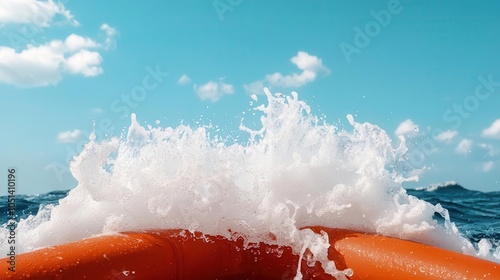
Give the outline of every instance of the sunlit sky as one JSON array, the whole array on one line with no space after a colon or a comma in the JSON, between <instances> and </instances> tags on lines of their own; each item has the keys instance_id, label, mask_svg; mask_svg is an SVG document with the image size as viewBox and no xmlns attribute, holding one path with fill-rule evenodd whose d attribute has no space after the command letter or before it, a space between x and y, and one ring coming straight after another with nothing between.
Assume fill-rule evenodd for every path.
<instances>
[{"instance_id":1,"label":"sunlit sky","mask_svg":"<svg viewBox=\"0 0 500 280\"><path fill-rule=\"evenodd\" d=\"M500 1L346 1L317 0L265 1L232 0L198 1L73 1L1 0L0 5L0 78L1 112L0 165L3 171L0 177L6 183L7 167L17 167L19 176L18 193L44 193L52 190L69 189L77 185L68 169L69 159L81 150L95 124L101 139L119 135L129 126L131 113L136 113L140 123L154 124L158 119L163 127L210 122L231 131L237 131L244 112L250 108L251 95L256 94L260 103L266 102L261 87L268 86L271 91L289 94L294 91L311 106L313 113L325 117L330 124L347 123L346 114L352 114L357 122L370 122L383 128L397 143L401 134L408 139L410 159L415 167L427 169L420 175L420 182L406 185L411 187L454 180L471 190L500 191L500 19Z\"/></svg>"}]
</instances>

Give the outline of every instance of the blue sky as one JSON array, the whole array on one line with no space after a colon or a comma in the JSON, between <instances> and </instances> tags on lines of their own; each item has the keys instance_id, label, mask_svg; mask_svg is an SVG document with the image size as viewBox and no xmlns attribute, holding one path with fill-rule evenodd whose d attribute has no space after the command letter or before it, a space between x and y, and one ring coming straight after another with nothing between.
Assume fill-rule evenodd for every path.
<instances>
[{"instance_id":1,"label":"blue sky","mask_svg":"<svg viewBox=\"0 0 500 280\"><path fill-rule=\"evenodd\" d=\"M417 186L453 180L469 188L487 191L500 191L500 31L500 3L493 1L333 1L329 0L253 1L244 0L186 1L95 1L73 1L1 0L0 5L0 93L2 100L0 154L4 180L10 165L19 168L19 193L43 193L51 190L72 188L77 184L67 169L69 158L80 150L95 124L104 138L119 134L130 124L130 113L136 113L140 122L154 124L157 119L165 126L211 122L230 131L237 130L244 111L248 110L252 94L261 94L258 88L263 86L287 94L295 90L312 108L314 113L325 116L329 123L346 123L345 115L353 114L357 122L369 122L383 127L396 142L400 134L408 138L411 161L416 167L427 166Z\"/></svg>"}]
</instances>

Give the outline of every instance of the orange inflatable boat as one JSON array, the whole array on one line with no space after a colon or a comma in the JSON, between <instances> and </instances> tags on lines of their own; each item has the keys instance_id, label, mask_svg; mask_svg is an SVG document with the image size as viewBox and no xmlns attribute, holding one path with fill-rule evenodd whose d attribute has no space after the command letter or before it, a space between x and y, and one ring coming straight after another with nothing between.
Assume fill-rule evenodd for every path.
<instances>
[{"instance_id":1,"label":"orange inflatable boat","mask_svg":"<svg viewBox=\"0 0 500 280\"><path fill-rule=\"evenodd\" d=\"M265 244L253 244L245 249L242 239L232 241L219 236L210 236L179 230L162 230L97 237L17 255L16 260L15 272L9 271L9 258L2 258L0 279L173 279L293 279L299 263L299 256L293 254L291 248ZM500 279L500 264L495 263L454 252L413 242L377 235L347 230L318 227L310 227L316 232L324 231L328 234L331 245L328 254L330 259L334 260L338 269L352 268L353 272L352 279ZM302 259L300 269L304 279L335 279L331 276L326 274L318 263L311 267Z\"/></svg>"}]
</instances>

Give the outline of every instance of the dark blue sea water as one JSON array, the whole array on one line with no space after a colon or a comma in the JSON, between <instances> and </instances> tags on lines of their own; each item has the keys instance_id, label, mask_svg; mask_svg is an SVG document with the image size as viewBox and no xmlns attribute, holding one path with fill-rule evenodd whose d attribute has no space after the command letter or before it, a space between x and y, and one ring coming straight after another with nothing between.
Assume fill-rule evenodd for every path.
<instances>
[{"instance_id":1,"label":"dark blue sea water","mask_svg":"<svg viewBox=\"0 0 500 280\"><path fill-rule=\"evenodd\" d=\"M426 188L414 189L406 190L409 194L434 204L440 203L444 208L448 209L451 219L457 226L463 234L471 240L477 242L483 238L490 240L495 247L500 246L500 192L484 192L469 190L457 184L449 184L442 186L433 186ZM32 215L36 215L42 205L58 204L59 200L65 197L69 191L54 191L46 194L36 195L19 195L16 197L17 205L18 220ZM1 224L4 224L7 220L6 196L0 198L0 216ZM438 214L435 219L442 219Z\"/></svg>"},{"instance_id":2,"label":"dark blue sea water","mask_svg":"<svg viewBox=\"0 0 500 280\"><path fill-rule=\"evenodd\" d=\"M57 205L60 199L64 198L69 192L69 190L65 191L55 191L44 194L28 195L16 195L16 208L17 220L24 219L31 215L36 215L38 212L41 206L50 204ZM7 196L0 196L0 217L1 221L0 224L3 224L7 222Z\"/></svg>"},{"instance_id":3,"label":"dark blue sea water","mask_svg":"<svg viewBox=\"0 0 500 280\"><path fill-rule=\"evenodd\" d=\"M440 204L449 211L450 217L460 230L464 234L472 241L477 242L483 238L489 239L495 247L500 245L500 191L494 192L484 192L469 190L457 184L449 184L442 186L432 186L428 188L415 190L406 190L409 194L434 204Z\"/></svg>"}]
</instances>

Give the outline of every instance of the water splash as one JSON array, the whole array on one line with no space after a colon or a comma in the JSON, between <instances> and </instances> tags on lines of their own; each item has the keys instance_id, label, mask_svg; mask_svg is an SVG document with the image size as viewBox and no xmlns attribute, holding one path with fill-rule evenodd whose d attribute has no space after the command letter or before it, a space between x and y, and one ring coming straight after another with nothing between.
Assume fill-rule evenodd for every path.
<instances>
[{"instance_id":1,"label":"water splash","mask_svg":"<svg viewBox=\"0 0 500 280\"><path fill-rule=\"evenodd\" d=\"M402 182L417 178L405 178L398 168L404 160L406 149L404 138L396 148L386 132L376 125L356 122L351 115L346 116L353 129L343 130L319 120L311 111L309 106L294 93L290 96L272 95L266 88L267 104L255 108L262 116L260 129L253 130L241 124L239 128L250 136L247 144L228 144L216 137L210 137L206 127L192 127L184 125L164 128L143 127L138 122L135 115L131 115L131 124L126 135L98 142L93 137L71 164L71 172L79 183L59 205L50 210L50 219L42 212L19 223L20 252L77 240L95 235L124 231L166 228L181 228L234 238L232 233L238 232L249 242L262 241L275 244L292 246L295 253L301 254L307 249L314 253L312 261L320 261L325 270L340 279L352 271L338 271L327 258L328 240L303 227L315 225L353 229L413 240L470 254L476 254L473 245L460 234L445 210L408 195L401 186ZM438 212L446 221L439 223L432 218Z\"/></svg>"}]
</instances>

